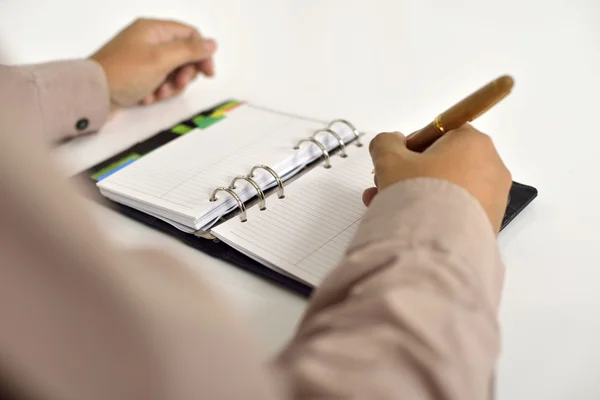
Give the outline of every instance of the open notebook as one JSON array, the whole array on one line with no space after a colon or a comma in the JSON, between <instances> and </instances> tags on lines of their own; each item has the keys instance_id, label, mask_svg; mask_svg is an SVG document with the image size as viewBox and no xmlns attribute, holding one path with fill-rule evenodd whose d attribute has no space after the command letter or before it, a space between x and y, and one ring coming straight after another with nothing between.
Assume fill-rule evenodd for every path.
<instances>
[{"instance_id":1,"label":"open notebook","mask_svg":"<svg viewBox=\"0 0 600 400\"><path fill-rule=\"evenodd\" d=\"M374 135L357 129L352 123L342 119L323 121L296 116L237 101L228 101L178 124L153 136L86 172L106 198L119 205L125 213L180 238L186 243L241 266L274 278L290 287L292 282L308 288L316 287L341 258L355 231L365 210L361 198L363 190L373 184L372 164L367 145ZM503 228L538 194L535 188L514 182Z\"/></svg>"},{"instance_id":2,"label":"open notebook","mask_svg":"<svg viewBox=\"0 0 600 400\"><path fill-rule=\"evenodd\" d=\"M295 117L258 108L248 104L235 103L209 116L214 120L209 129L196 128L122 169L99 181L98 186L102 194L110 199L146 212L163 219L186 231L206 230L222 216L239 206L236 195L244 202L281 181L289 179L309 164L340 145L356 139L359 133L348 121L336 121L328 125L323 122ZM235 183L235 192L220 193L215 201L210 201L212 192L218 187L229 187L233 179L239 176L243 177Z\"/></svg>"}]
</instances>

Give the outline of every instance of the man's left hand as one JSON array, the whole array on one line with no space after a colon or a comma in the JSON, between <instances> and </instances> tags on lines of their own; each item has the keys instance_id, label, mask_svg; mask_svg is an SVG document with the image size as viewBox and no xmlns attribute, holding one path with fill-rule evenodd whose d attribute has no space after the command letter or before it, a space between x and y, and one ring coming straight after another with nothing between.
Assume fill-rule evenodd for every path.
<instances>
[{"instance_id":1,"label":"man's left hand","mask_svg":"<svg viewBox=\"0 0 600 400\"><path fill-rule=\"evenodd\" d=\"M175 96L181 93L199 73L209 77L214 75L213 55L216 49L216 41L203 38L195 28L178 22L142 19L136 21L123 30L90 58L103 66L106 75L110 92L110 98L113 109L139 104L149 104Z\"/></svg>"}]
</instances>

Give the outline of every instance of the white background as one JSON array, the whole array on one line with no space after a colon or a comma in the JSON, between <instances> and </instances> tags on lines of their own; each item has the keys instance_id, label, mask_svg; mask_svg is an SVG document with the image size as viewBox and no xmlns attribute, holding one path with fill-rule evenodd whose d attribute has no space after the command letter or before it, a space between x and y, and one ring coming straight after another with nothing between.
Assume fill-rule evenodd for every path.
<instances>
[{"instance_id":1,"label":"white background","mask_svg":"<svg viewBox=\"0 0 600 400\"><path fill-rule=\"evenodd\" d=\"M67 175L81 170L181 118L225 98L234 97L320 118L345 117L364 130L400 130L408 133L430 121L434 115L479 86L506 72L517 80L512 96L477 121L474 125L492 135L515 180L534 185L540 190L539 198L502 233L499 240L507 271L501 314L503 348L498 371L498 399L600 399L600 265L597 228L600 224L598 181L600 169L597 160L600 129L596 113L600 100L600 2L592 0L507 0L501 1L451 0L285 0L222 1L176 0L122 0L82 1L0 0L0 62L14 64L87 56L123 26L139 16L180 19L198 26L204 35L218 39L217 76L213 81L200 80L181 98L160 105L121 114L98 135L66 145L56 151ZM97 207L93 208L111 236L123 244L161 246L192 263L219 286L270 353L277 350L289 338L305 305L304 300L238 269L219 262L115 214Z\"/></svg>"}]
</instances>

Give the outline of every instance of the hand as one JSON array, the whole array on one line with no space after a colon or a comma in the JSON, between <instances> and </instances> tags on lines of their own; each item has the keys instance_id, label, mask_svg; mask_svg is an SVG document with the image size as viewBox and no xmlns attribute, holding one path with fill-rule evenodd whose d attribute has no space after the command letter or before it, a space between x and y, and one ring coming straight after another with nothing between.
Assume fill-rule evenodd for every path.
<instances>
[{"instance_id":1,"label":"hand","mask_svg":"<svg viewBox=\"0 0 600 400\"><path fill-rule=\"evenodd\" d=\"M103 66L107 79L113 108L129 106L140 103L149 104L178 95L200 73L210 77L214 75L213 55L216 49L216 44L214 40L202 38L199 32L194 28L177 22L141 19L136 21L122 31L90 58Z\"/></svg>"},{"instance_id":2,"label":"hand","mask_svg":"<svg viewBox=\"0 0 600 400\"><path fill-rule=\"evenodd\" d=\"M397 133L381 133L370 143L370 150L376 172L375 183L377 187L368 189L363 193L363 201L368 206L378 192L397 182L418 177L432 177L446 180L456 184L467 190L480 202L487 214L496 233L500 231L501 222L505 212L512 181L511 175L500 158L490 137L478 131L468 124L458 129L448 132L423 153L416 153L406 148L404 135Z\"/></svg>"}]
</instances>

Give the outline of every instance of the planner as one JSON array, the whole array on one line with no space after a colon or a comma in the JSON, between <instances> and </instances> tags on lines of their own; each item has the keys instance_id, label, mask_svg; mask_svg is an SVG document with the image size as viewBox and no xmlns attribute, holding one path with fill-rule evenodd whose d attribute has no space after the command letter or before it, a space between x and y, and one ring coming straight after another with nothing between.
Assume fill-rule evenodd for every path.
<instances>
[{"instance_id":1,"label":"planner","mask_svg":"<svg viewBox=\"0 0 600 400\"><path fill-rule=\"evenodd\" d=\"M85 176L118 211L178 238L187 244L214 256L278 282L302 294L309 294L340 261L366 210L361 198L364 189L373 185L372 164L367 145L375 133L357 127L347 119L335 118L325 121L265 108L248 102L228 100L165 129L84 172ZM506 227L537 195L537 189L514 181L502 228Z\"/></svg>"},{"instance_id":2,"label":"planner","mask_svg":"<svg viewBox=\"0 0 600 400\"><path fill-rule=\"evenodd\" d=\"M307 165L323 155L329 157L328 152L358 138L360 134L349 122L341 120L325 125L320 121L298 118L258 108L249 104L231 103L211 114L212 124L204 123L203 127L206 133L199 128L186 132L181 137L99 181L97 185L103 195L112 200L137 208L164 219L187 231L206 229L222 216L256 195L262 195L266 189L293 176ZM239 177L234 190L225 188L226 193L211 199L211 192L218 186L230 186L233 178Z\"/></svg>"}]
</instances>

